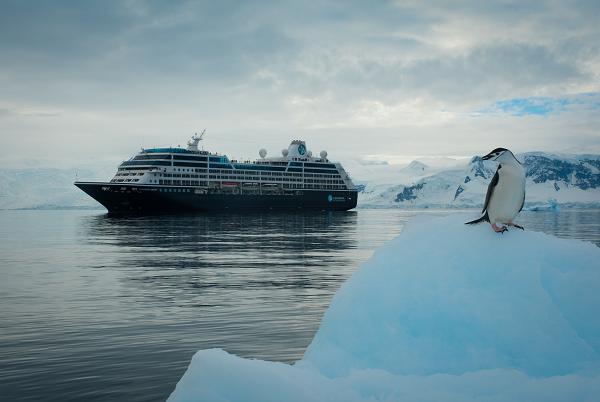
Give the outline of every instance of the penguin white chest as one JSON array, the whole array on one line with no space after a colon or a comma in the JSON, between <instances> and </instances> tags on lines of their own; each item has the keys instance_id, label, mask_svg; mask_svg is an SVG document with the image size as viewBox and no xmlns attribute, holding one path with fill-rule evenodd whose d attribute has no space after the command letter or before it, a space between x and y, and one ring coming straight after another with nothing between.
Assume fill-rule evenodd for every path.
<instances>
[{"instance_id":1,"label":"penguin white chest","mask_svg":"<svg viewBox=\"0 0 600 402\"><path fill-rule=\"evenodd\" d=\"M491 195L487 209L489 219L491 223L507 223L511 222L519 212L524 198L525 190L525 176L523 168L519 166L517 167L503 165L498 172L499 178L492 195Z\"/></svg>"}]
</instances>

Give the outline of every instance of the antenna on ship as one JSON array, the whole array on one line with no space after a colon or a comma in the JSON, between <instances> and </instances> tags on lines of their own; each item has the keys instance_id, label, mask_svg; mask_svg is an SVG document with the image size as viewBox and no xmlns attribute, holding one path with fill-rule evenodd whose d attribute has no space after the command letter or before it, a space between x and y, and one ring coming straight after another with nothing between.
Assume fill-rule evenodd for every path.
<instances>
[{"instance_id":1,"label":"antenna on ship","mask_svg":"<svg viewBox=\"0 0 600 402\"><path fill-rule=\"evenodd\" d=\"M198 151L198 144L202 139L205 133L206 129L203 129L203 130L199 136L197 133L194 134L187 144L188 145L187 150L194 151Z\"/></svg>"}]
</instances>

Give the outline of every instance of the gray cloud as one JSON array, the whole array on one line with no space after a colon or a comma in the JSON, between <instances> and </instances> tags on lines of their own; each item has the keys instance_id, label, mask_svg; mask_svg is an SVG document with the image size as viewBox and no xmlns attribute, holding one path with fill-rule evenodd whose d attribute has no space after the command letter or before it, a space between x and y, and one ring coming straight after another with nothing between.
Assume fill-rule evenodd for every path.
<instances>
[{"instance_id":1,"label":"gray cloud","mask_svg":"<svg viewBox=\"0 0 600 402\"><path fill-rule=\"evenodd\" d=\"M546 47L524 44L494 44L476 47L465 56L442 58L417 62L407 70L407 81L414 87L423 88L434 96L458 102L477 99L482 100L507 97L519 93L536 93L550 87L559 87L572 81L583 80L589 78L574 65L559 61Z\"/></svg>"},{"instance_id":2,"label":"gray cloud","mask_svg":"<svg viewBox=\"0 0 600 402\"><path fill-rule=\"evenodd\" d=\"M0 14L0 136L15 149L27 149L23 137L32 138L44 129L43 142L61 154L56 144L68 142L75 148L80 141L113 144L118 140L123 149L135 149L142 134L160 140L194 130L203 124L231 139L238 152L254 150L244 133L252 130L267 141L287 141L290 131L325 142L359 141L367 129L373 140L367 145L348 146L348 152L377 153L394 142L398 152L424 153L410 149L427 130L428 143L435 143L435 131L458 137L472 131L471 141L482 141L475 131L489 132L488 124L514 131L523 120L470 120L469 113L504 99L544 96L558 97L585 92L600 92L600 33L597 26L600 7L596 1L456 1L403 1L399 2L329 1L324 2L268 1L24 1L4 0ZM538 148L562 148L567 141L558 132L567 129L572 143L591 144L598 121L592 114L557 117L527 124L533 132L556 132L543 138L532 135ZM56 117L51 126L42 127L32 115L10 112L15 110L48 111ZM462 154L458 141L451 141L444 149L450 154Z\"/></svg>"}]
</instances>

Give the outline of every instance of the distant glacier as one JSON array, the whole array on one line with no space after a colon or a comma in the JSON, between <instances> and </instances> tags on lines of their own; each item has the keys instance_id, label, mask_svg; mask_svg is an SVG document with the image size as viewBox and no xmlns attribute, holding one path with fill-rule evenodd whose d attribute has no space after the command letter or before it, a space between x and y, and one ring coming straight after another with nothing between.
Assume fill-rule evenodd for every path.
<instances>
[{"instance_id":1,"label":"distant glacier","mask_svg":"<svg viewBox=\"0 0 600 402\"><path fill-rule=\"evenodd\" d=\"M26 168L22 169L0 169L0 209L54 209L77 208L104 208L73 185L75 178L93 180L108 180L115 171L111 170L90 168L81 169L73 168Z\"/></svg>"}]
</instances>

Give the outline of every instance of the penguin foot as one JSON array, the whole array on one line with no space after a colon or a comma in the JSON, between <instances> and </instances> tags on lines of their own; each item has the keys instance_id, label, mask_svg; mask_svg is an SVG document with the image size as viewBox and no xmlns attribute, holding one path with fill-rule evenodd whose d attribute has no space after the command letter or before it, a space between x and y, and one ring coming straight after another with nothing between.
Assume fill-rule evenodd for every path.
<instances>
[{"instance_id":1,"label":"penguin foot","mask_svg":"<svg viewBox=\"0 0 600 402\"><path fill-rule=\"evenodd\" d=\"M524 227L517 224L515 224L511 222L507 225L515 227L524 231Z\"/></svg>"},{"instance_id":2,"label":"penguin foot","mask_svg":"<svg viewBox=\"0 0 600 402\"><path fill-rule=\"evenodd\" d=\"M500 227L495 224L495 223L491 225L493 229L496 233L503 233L509 230L508 229L505 225Z\"/></svg>"}]
</instances>

